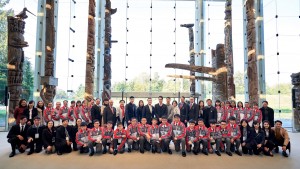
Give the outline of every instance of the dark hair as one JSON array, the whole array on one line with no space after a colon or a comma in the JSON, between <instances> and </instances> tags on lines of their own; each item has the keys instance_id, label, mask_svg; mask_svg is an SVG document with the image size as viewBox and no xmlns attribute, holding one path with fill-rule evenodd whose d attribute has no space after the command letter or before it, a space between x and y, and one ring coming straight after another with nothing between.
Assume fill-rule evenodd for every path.
<instances>
[{"instance_id":1,"label":"dark hair","mask_svg":"<svg viewBox=\"0 0 300 169\"><path fill-rule=\"evenodd\" d=\"M72 99L71 104L75 103L74 99L73 101Z\"/></svg>"},{"instance_id":2,"label":"dark hair","mask_svg":"<svg viewBox=\"0 0 300 169\"><path fill-rule=\"evenodd\" d=\"M255 120L254 122L253 120L253 126L252 126L254 129L254 125L259 124L260 124L259 122ZM259 130L261 130L261 129L260 125L259 126Z\"/></svg>"},{"instance_id":3,"label":"dark hair","mask_svg":"<svg viewBox=\"0 0 300 169\"><path fill-rule=\"evenodd\" d=\"M185 96L181 96L181 98L185 99Z\"/></svg>"},{"instance_id":4,"label":"dark hair","mask_svg":"<svg viewBox=\"0 0 300 169\"><path fill-rule=\"evenodd\" d=\"M62 124L64 121L70 121L66 118L63 118L62 120Z\"/></svg>"},{"instance_id":5,"label":"dark hair","mask_svg":"<svg viewBox=\"0 0 300 169\"><path fill-rule=\"evenodd\" d=\"M173 106L173 103L176 103L177 106L178 104L176 100L175 99L172 103Z\"/></svg>"},{"instance_id":6,"label":"dark hair","mask_svg":"<svg viewBox=\"0 0 300 169\"><path fill-rule=\"evenodd\" d=\"M202 100L201 99L198 103L200 108L200 104L202 101L203 105L204 108L204 101Z\"/></svg>"},{"instance_id":7,"label":"dark hair","mask_svg":"<svg viewBox=\"0 0 300 169\"><path fill-rule=\"evenodd\" d=\"M48 130L48 125L50 121L51 123L52 121L53 125L51 128L52 132L54 129L55 131L54 122L53 120L50 120L46 122L46 127Z\"/></svg>"},{"instance_id":8,"label":"dark hair","mask_svg":"<svg viewBox=\"0 0 300 169\"><path fill-rule=\"evenodd\" d=\"M37 119L38 120L42 119L38 116L37 116L32 119L35 120Z\"/></svg>"},{"instance_id":9,"label":"dark hair","mask_svg":"<svg viewBox=\"0 0 300 169\"><path fill-rule=\"evenodd\" d=\"M211 101L213 101L211 99L207 99L206 102Z\"/></svg>"},{"instance_id":10,"label":"dark hair","mask_svg":"<svg viewBox=\"0 0 300 169\"><path fill-rule=\"evenodd\" d=\"M159 96L158 99L160 98L163 99L163 96Z\"/></svg>"},{"instance_id":11,"label":"dark hair","mask_svg":"<svg viewBox=\"0 0 300 169\"><path fill-rule=\"evenodd\" d=\"M26 99L22 99L20 100L18 105L20 106L18 107L23 107L22 104L23 101L26 101L27 103Z\"/></svg>"},{"instance_id":12,"label":"dark hair","mask_svg":"<svg viewBox=\"0 0 300 169\"><path fill-rule=\"evenodd\" d=\"M122 122L118 122L117 125L118 126L123 126Z\"/></svg>"},{"instance_id":13,"label":"dark hair","mask_svg":"<svg viewBox=\"0 0 300 169\"><path fill-rule=\"evenodd\" d=\"M170 97L166 97L166 99L172 99Z\"/></svg>"},{"instance_id":14,"label":"dark hair","mask_svg":"<svg viewBox=\"0 0 300 169\"><path fill-rule=\"evenodd\" d=\"M204 119L203 118L199 118L198 121L199 123L199 121L203 121L204 123Z\"/></svg>"},{"instance_id":15,"label":"dark hair","mask_svg":"<svg viewBox=\"0 0 300 169\"><path fill-rule=\"evenodd\" d=\"M20 120L24 120L22 119L27 118L26 116L22 115L20 118Z\"/></svg>"},{"instance_id":16,"label":"dark hair","mask_svg":"<svg viewBox=\"0 0 300 169\"><path fill-rule=\"evenodd\" d=\"M119 101L120 104L123 100L124 104L125 102L123 99Z\"/></svg>"},{"instance_id":17,"label":"dark hair","mask_svg":"<svg viewBox=\"0 0 300 169\"><path fill-rule=\"evenodd\" d=\"M136 117L132 117L131 120L131 121L135 119L136 120L138 119Z\"/></svg>"},{"instance_id":18,"label":"dark hair","mask_svg":"<svg viewBox=\"0 0 300 169\"><path fill-rule=\"evenodd\" d=\"M246 119L242 119L240 123L240 131L243 132L243 128L244 128L242 125L243 122L246 122L247 124L246 128L248 132L250 129L250 127L248 121Z\"/></svg>"},{"instance_id":19,"label":"dark hair","mask_svg":"<svg viewBox=\"0 0 300 169\"><path fill-rule=\"evenodd\" d=\"M41 109L44 110L44 103L43 101L38 101L36 105L36 107ZM39 105L40 102L43 103L43 106L41 108Z\"/></svg>"},{"instance_id":20,"label":"dark hair","mask_svg":"<svg viewBox=\"0 0 300 169\"><path fill-rule=\"evenodd\" d=\"M233 99L230 103L230 105L234 103L234 107L233 108L237 107L236 104L236 103Z\"/></svg>"},{"instance_id":21,"label":"dark hair","mask_svg":"<svg viewBox=\"0 0 300 169\"><path fill-rule=\"evenodd\" d=\"M33 102L33 109L35 107L34 104L35 102L32 100L28 102L28 104L27 108L29 108L29 104L32 104Z\"/></svg>"},{"instance_id":22,"label":"dark hair","mask_svg":"<svg viewBox=\"0 0 300 169\"><path fill-rule=\"evenodd\" d=\"M82 119L80 118L79 118L77 119L76 119L75 123L75 127L79 128L78 127L80 126L77 125L77 121L80 120L82 123Z\"/></svg>"},{"instance_id":23,"label":"dark hair","mask_svg":"<svg viewBox=\"0 0 300 169\"><path fill-rule=\"evenodd\" d=\"M130 99L134 98L134 96L130 96Z\"/></svg>"},{"instance_id":24,"label":"dark hair","mask_svg":"<svg viewBox=\"0 0 300 169\"><path fill-rule=\"evenodd\" d=\"M147 100L152 99L151 97L148 97Z\"/></svg>"},{"instance_id":25,"label":"dark hair","mask_svg":"<svg viewBox=\"0 0 300 169\"><path fill-rule=\"evenodd\" d=\"M152 120L154 120L158 121L158 119L156 118L152 118Z\"/></svg>"},{"instance_id":26,"label":"dark hair","mask_svg":"<svg viewBox=\"0 0 300 169\"><path fill-rule=\"evenodd\" d=\"M266 101L261 102L264 103L268 104L268 101L264 100Z\"/></svg>"},{"instance_id":27,"label":"dark hair","mask_svg":"<svg viewBox=\"0 0 300 169\"><path fill-rule=\"evenodd\" d=\"M238 101L237 106L238 108L240 103L241 104L243 109L243 103L240 101Z\"/></svg>"},{"instance_id":28,"label":"dark hair","mask_svg":"<svg viewBox=\"0 0 300 169\"><path fill-rule=\"evenodd\" d=\"M77 105L77 104L81 104L81 101L79 100L76 101L76 107Z\"/></svg>"},{"instance_id":29,"label":"dark hair","mask_svg":"<svg viewBox=\"0 0 300 169\"><path fill-rule=\"evenodd\" d=\"M262 124L267 123L269 124L269 130L271 128L270 123L268 120L264 120ZM264 125L263 124L262 127L264 131L265 129Z\"/></svg>"},{"instance_id":30,"label":"dark hair","mask_svg":"<svg viewBox=\"0 0 300 169\"><path fill-rule=\"evenodd\" d=\"M278 120L277 121L276 119L275 124L278 122L282 124L282 121Z\"/></svg>"},{"instance_id":31,"label":"dark hair","mask_svg":"<svg viewBox=\"0 0 300 169\"><path fill-rule=\"evenodd\" d=\"M99 122L99 121L100 120L96 119L92 122L94 123Z\"/></svg>"},{"instance_id":32,"label":"dark hair","mask_svg":"<svg viewBox=\"0 0 300 169\"><path fill-rule=\"evenodd\" d=\"M253 102L253 106L258 106L258 103L257 102Z\"/></svg>"},{"instance_id":33,"label":"dark hair","mask_svg":"<svg viewBox=\"0 0 300 169\"><path fill-rule=\"evenodd\" d=\"M138 106L140 107L140 106L141 101L143 104L144 106L144 104L143 100L139 100L139 102Z\"/></svg>"},{"instance_id":34,"label":"dark hair","mask_svg":"<svg viewBox=\"0 0 300 169\"><path fill-rule=\"evenodd\" d=\"M222 120L221 122L222 124L222 122L227 124L227 121L226 120Z\"/></svg>"}]
</instances>

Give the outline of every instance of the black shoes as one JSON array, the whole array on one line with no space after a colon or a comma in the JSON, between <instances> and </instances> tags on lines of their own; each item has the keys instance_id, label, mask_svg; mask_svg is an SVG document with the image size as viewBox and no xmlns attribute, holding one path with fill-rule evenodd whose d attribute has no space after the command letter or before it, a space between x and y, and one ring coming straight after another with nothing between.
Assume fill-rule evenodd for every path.
<instances>
[{"instance_id":1,"label":"black shoes","mask_svg":"<svg viewBox=\"0 0 300 169\"><path fill-rule=\"evenodd\" d=\"M58 151L57 150L57 155L62 155L62 153Z\"/></svg>"},{"instance_id":2,"label":"black shoes","mask_svg":"<svg viewBox=\"0 0 300 169\"><path fill-rule=\"evenodd\" d=\"M144 150L140 150L140 153L144 154Z\"/></svg>"},{"instance_id":3,"label":"black shoes","mask_svg":"<svg viewBox=\"0 0 300 169\"><path fill-rule=\"evenodd\" d=\"M152 153L155 154L155 150L156 149L152 148Z\"/></svg>"},{"instance_id":4,"label":"black shoes","mask_svg":"<svg viewBox=\"0 0 300 169\"><path fill-rule=\"evenodd\" d=\"M194 155L198 155L198 152L194 150L192 151Z\"/></svg>"},{"instance_id":5,"label":"black shoes","mask_svg":"<svg viewBox=\"0 0 300 169\"><path fill-rule=\"evenodd\" d=\"M288 153L287 155L286 151L282 151L282 155L285 157L288 157Z\"/></svg>"},{"instance_id":6,"label":"black shoes","mask_svg":"<svg viewBox=\"0 0 300 169\"><path fill-rule=\"evenodd\" d=\"M236 150L235 153L240 156L242 156L242 153L241 152Z\"/></svg>"},{"instance_id":7,"label":"black shoes","mask_svg":"<svg viewBox=\"0 0 300 169\"><path fill-rule=\"evenodd\" d=\"M171 156L172 153L172 150L170 149L169 148L168 152Z\"/></svg>"},{"instance_id":8,"label":"black shoes","mask_svg":"<svg viewBox=\"0 0 300 169\"><path fill-rule=\"evenodd\" d=\"M186 152L184 150L182 153L183 158L184 157L186 157Z\"/></svg>"},{"instance_id":9,"label":"black shoes","mask_svg":"<svg viewBox=\"0 0 300 169\"><path fill-rule=\"evenodd\" d=\"M249 155L253 155L253 151L251 150L249 150Z\"/></svg>"},{"instance_id":10,"label":"black shoes","mask_svg":"<svg viewBox=\"0 0 300 169\"><path fill-rule=\"evenodd\" d=\"M215 153L219 156L221 156L220 152L216 150Z\"/></svg>"},{"instance_id":11,"label":"black shoes","mask_svg":"<svg viewBox=\"0 0 300 169\"><path fill-rule=\"evenodd\" d=\"M14 157L15 156L15 152L11 152L9 156L9 158Z\"/></svg>"},{"instance_id":12,"label":"black shoes","mask_svg":"<svg viewBox=\"0 0 300 169\"><path fill-rule=\"evenodd\" d=\"M207 156L208 156L208 152L206 151L202 151L202 153L206 155Z\"/></svg>"},{"instance_id":13,"label":"black shoes","mask_svg":"<svg viewBox=\"0 0 300 169\"><path fill-rule=\"evenodd\" d=\"M107 152L107 150L105 148L102 153L102 154L106 154Z\"/></svg>"},{"instance_id":14,"label":"black shoes","mask_svg":"<svg viewBox=\"0 0 300 169\"><path fill-rule=\"evenodd\" d=\"M89 155L89 156L93 156L94 155L94 151L91 151Z\"/></svg>"},{"instance_id":15,"label":"black shoes","mask_svg":"<svg viewBox=\"0 0 300 169\"><path fill-rule=\"evenodd\" d=\"M275 153L279 153L279 147L277 147L279 146L275 147Z\"/></svg>"},{"instance_id":16,"label":"black shoes","mask_svg":"<svg viewBox=\"0 0 300 169\"><path fill-rule=\"evenodd\" d=\"M30 151L26 154L29 155L33 154L33 151Z\"/></svg>"},{"instance_id":17,"label":"black shoes","mask_svg":"<svg viewBox=\"0 0 300 169\"><path fill-rule=\"evenodd\" d=\"M115 155L119 152L118 151L116 148L113 152L113 155Z\"/></svg>"},{"instance_id":18,"label":"black shoes","mask_svg":"<svg viewBox=\"0 0 300 169\"><path fill-rule=\"evenodd\" d=\"M128 153L132 152L131 151L131 148L128 148Z\"/></svg>"},{"instance_id":19,"label":"black shoes","mask_svg":"<svg viewBox=\"0 0 300 169\"><path fill-rule=\"evenodd\" d=\"M230 151L228 152L225 153L229 156L232 156L232 154Z\"/></svg>"}]
</instances>

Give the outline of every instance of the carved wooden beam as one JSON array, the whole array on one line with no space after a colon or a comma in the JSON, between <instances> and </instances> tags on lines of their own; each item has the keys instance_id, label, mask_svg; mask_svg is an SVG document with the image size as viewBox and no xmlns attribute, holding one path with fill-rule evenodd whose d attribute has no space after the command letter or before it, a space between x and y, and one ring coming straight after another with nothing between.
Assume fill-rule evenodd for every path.
<instances>
[{"instance_id":1,"label":"carved wooden beam","mask_svg":"<svg viewBox=\"0 0 300 169\"><path fill-rule=\"evenodd\" d=\"M167 75L167 77L178 78L186 79L195 80L202 80L209 81L213 81L213 82L217 80L216 78L210 77L195 76L185 75Z\"/></svg>"},{"instance_id":2,"label":"carved wooden beam","mask_svg":"<svg viewBox=\"0 0 300 169\"><path fill-rule=\"evenodd\" d=\"M187 64L171 63L170 63L165 65L165 68L171 68L180 69L187 70L195 72L208 74L212 74L216 72L216 69L215 68L200 66L192 66Z\"/></svg>"}]
</instances>

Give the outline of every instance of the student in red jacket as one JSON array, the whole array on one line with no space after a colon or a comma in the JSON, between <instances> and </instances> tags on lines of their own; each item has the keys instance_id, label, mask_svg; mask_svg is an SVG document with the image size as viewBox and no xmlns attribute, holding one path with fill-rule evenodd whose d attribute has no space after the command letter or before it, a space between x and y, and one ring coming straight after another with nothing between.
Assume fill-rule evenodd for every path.
<instances>
[{"instance_id":1,"label":"student in red jacket","mask_svg":"<svg viewBox=\"0 0 300 169\"><path fill-rule=\"evenodd\" d=\"M185 141L185 134L186 136L185 125L180 120L180 116L179 114L175 114L174 116L174 120L172 124L172 139L174 143L176 153L180 151L180 145L181 143L182 151L182 156L185 157L186 157L185 146L186 142Z\"/></svg>"},{"instance_id":2,"label":"student in red jacket","mask_svg":"<svg viewBox=\"0 0 300 169\"><path fill-rule=\"evenodd\" d=\"M94 147L96 147L96 153L98 153L102 152L102 141L103 129L104 128L100 127L100 123L98 119L97 119L95 120L94 121L94 128L91 129L88 136L89 142L90 153L89 156L93 156L94 154Z\"/></svg>"},{"instance_id":3,"label":"student in red jacket","mask_svg":"<svg viewBox=\"0 0 300 169\"><path fill-rule=\"evenodd\" d=\"M88 153L89 152L89 148L88 146L89 142L88 138L89 132L87 129L87 124L86 122L82 122L81 124L81 128L76 134L76 140L77 146L80 151L80 154L84 153Z\"/></svg>"},{"instance_id":4,"label":"student in red jacket","mask_svg":"<svg viewBox=\"0 0 300 169\"><path fill-rule=\"evenodd\" d=\"M140 140L138 130L137 119L134 117L130 119L131 123L127 128L127 138L128 150L129 154L132 150L139 150L139 138Z\"/></svg>"},{"instance_id":5,"label":"student in red jacket","mask_svg":"<svg viewBox=\"0 0 300 169\"><path fill-rule=\"evenodd\" d=\"M260 109L259 108L257 103L253 103L253 110L254 112L253 117L253 121L257 121L258 123L262 124L262 113Z\"/></svg>"},{"instance_id":6,"label":"student in red jacket","mask_svg":"<svg viewBox=\"0 0 300 169\"><path fill-rule=\"evenodd\" d=\"M223 152L224 148L224 143L226 146L226 151L225 151L227 155L232 156L232 152L231 154L230 149L231 144L230 143L230 139L231 135L230 130L225 120L224 120L222 121L221 122L220 128L221 136L222 136L221 139L222 144L221 148Z\"/></svg>"},{"instance_id":7,"label":"student in red jacket","mask_svg":"<svg viewBox=\"0 0 300 169\"><path fill-rule=\"evenodd\" d=\"M140 153L144 154L144 150L149 151L150 151L151 147L150 143L147 141L150 140L150 135L149 137L148 131L149 125L147 123L147 119L142 117L141 122L138 126L138 130L139 138Z\"/></svg>"},{"instance_id":8,"label":"student in red jacket","mask_svg":"<svg viewBox=\"0 0 300 169\"><path fill-rule=\"evenodd\" d=\"M229 122L228 126L230 131L231 137L230 135L231 151L236 153L237 155L242 156L242 154L239 150L239 149L241 142L240 138L241 136L240 128L238 124L236 124L236 118L232 116L229 119L230 124ZM235 148L234 146L235 144Z\"/></svg>"},{"instance_id":9,"label":"student in red jacket","mask_svg":"<svg viewBox=\"0 0 300 169\"><path fill-rule=\"evenodd\" d=\"M167 122L167 118L166 116L162 116L161 119L162 119L162 123L159 126L159 130L160 134L159 141L161 141L162 149L163 152L169 152L167 153L172 154L172 152L169 146L171 140L172 134L172 125Z\"/></svg>"},{"instance_id":10,"label":"student in red jacket","mask_svg":"<svg viewBox=\"0 0 300 169\"><path fill-rule=\"evenodd\" d=\"M208 130L209 135L210 153L213 153L212 145L215 144L216 144L216 146L215 153L219 156L221 156L220 151L219 153L220 148L220 144L222 136L221 135L220 128L216 126L216 120L212 119L210 122L210 126Z\"/></svg>"},{"instance_id":11,"label":"student in red jacket","mask_svg":"<svg viewBox=\"0 0 300 169\"><path fill-rule=\"evenodd\" d=\"M159 130L159 126L157 124L158 121L157 118L153 118L152 120L152 124L148 129L148 134L150 137L150 143L152 148L150 149L152 149L152 153L161 153L161 149L159 135L160 134Z\"/></svg>"},{"instance_id":12,"label":"student in red jacket","mask_svg":"<svg viewBox=\"0 0 300 169\"><path fill-rule=\"evenodd\" d=\"M114 131L113 142L113 149L114 149L113 153L115 156L118 152L120 153L124 153L125 145L127 138L127 132L123 127L122 123L120 121L117 125L117 129Z\"/></svg>"},{"instance_id":13,"label":"student in red jacket","mask_svg":"<svg viewBox=\"0 0 300 169\"><path fill-rule=\"evenodd\" d=\"M199 150L201 143L202 145L202 153L206 155L208 155L208 150L209 134L208 129L206 127L203 119L199 118L201 119L198 119L198 123L197 130L199 134L199 144L197 152L200 152L200 148Z\"/></svg>"},{"instance_id":14,"label":"student in red jacket","mask_svg":"<svg viewBox=\"0 0 300 169\"><path fill-rule=\"evenodd\" d=\"M186 142L186 150L187 152L191 152L192 146L193 148L192 152L196 155L198 154L199 144L199 133L197 129L197 127L195 127L195 121L191 119L190 121L189 119L189 127L186 128L186 138L185 136Z\"/></svg>"},{"instance_id":15,"label":"student in red jacket","mask_svg":"<svg viewBox=\"0 0 300 169\"><path fill-rule=\"evenodd\" d=\"M112 149L113 143L113 138L114 130L112 128L113 125L112 124L113 122L112 121L108 121L107 124L107 126L103 128L102 142L103 148L103 152L101 153L106 154L107 152L107 145L109 148L109 153L113 154L113 147Z\"/></svg>"}]
</instances>

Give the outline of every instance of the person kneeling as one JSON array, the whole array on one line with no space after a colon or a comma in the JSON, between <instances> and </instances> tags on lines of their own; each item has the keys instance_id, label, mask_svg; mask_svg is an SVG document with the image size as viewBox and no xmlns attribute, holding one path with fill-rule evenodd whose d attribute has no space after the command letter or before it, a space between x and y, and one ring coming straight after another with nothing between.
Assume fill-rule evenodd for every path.
<instances>
[{"instance_id":1,"label":"person kneeling","mask_svg":"<svg viewBox=\"0 0 300 169\"><path fill-rule=\"evenodd\" d=\"M199 133L195 126L195 121L191 119L190 121L189 119L189 127L186 128L186 148L187 152L191 152L192 147L193 145L193 152L196 156L198 154L199 144Z\"/></svg>"},{"instance_id":2,"label":"person kneeling","mask_svg":"<svg viewBox=\"0 0 300 169\"><path fill-rule=\"evenodd\" d=\"M107 152L107 145L109 148L109 153L111 153L112 155L113 151L112 147L113 145L113 138L114 130L112 128L113 124L112 126L112 121L108 121L106 127L103 128L103 136L102 138L103 152L101 153L106 154Z\"/></svg>"},{"instance_id":3,"label":"person kneeling","mask_svg":"<svg viewBox=\"0 0 300 169\"><path fill-rule=\"evenodd\" d=\"M224 143L226 146L226 154L230 156L232 156L232 152L231 154L230 149L231 144L230 141L231 141L230 136L231 136L230 131L230 129L225 120L222 120L220 124L221 127L220 130L222 136L221 141L222 145L221 148L223 153L224 151Z\"/></svg>"},{"instance_id":4,"label":"person kneeling","mask_svg":"<svg viewBox=\"0 0 300 169\"><path fill-rule=\"evenodd\" d=\"M86 122L82 122L81 124L81 128L76 134L76 139L77 147L80 151L80 154L87 153L89 152L89 146L88 148L89 142L88 138L89 132L87 129L87 124Z\"/></svg>"},{"instance_id":5,"label":"person kneeling","mask_svg":"<svg viewBox=\"0 0 300 169\"><path fill-rule=\"evenodd\" d=\"M44 147L46 154L50 154L55 153L55 142L56 130L54 126L54 122L51 120L47 122L47 126L43 131L42 136Z\"/></svg>"},{"instance_id":6,"label":"person kneeling","mask_svg":"<svg viewBox=\"0 0 300 169\"><path fill-rule=\"evenodd\" d=\"M138 129L137 120L134 116L132 119L131 117L131 124L128 126L127 131L127 136L128 152L130 153L132 149L135 150L139 150L139 138Z\"/></svg>"},{"instance_id":7,"label":"person kneeling","mask_svg":"<svg viewBox=\"0 0 300 169\"><path fill-rule=\"evenodd\" d=\"M172 132L172 125L167 122L167 117L165 116L160 117L162 118L162 122L159 126L159 130L160 134L159 141L161 141L162 149L163 152L169 152L167 153L172 154L172 151L169 146L171 140Z\"/></svg>"},{"instance_id":8,"label":"person kneeling","mask_svg":"<svg viewBox=\"0 0 300 169\"><path fill-rule=\"evenodd\" d=\"M182 151L182 156L185 157L186 157L185 146L186 143L185 138L186 133L185 129L185 125L180 120L180 116L179 114L175 114L174 117L174 122L172 124L172 128L173 134L172 136L175 147L175 151L178 152L180 151L180 145L181 143Z\"/></svg>"},{"instance_id":9,"label":"person kneeling","mask_svg":"<svg viewBox=\"0 0 300 169\"><path fill-rule=\"evenodd\" d=\"M36 153L38 153L42 151L43 144L42 135L43 129L46 128L42 125L40 125L40 117L36 116L37 117L34 117L33 125L29 127L28 132L27 130L28 143L30 148L30 152L29 150L28 155L29 155L33 154L34 150L34 147L36 147L35 150Z\"/></svg>"},{"instance_id":10,"label":"person kneeling","mask_svg":"<svg viewBox=\"0 0 300 169\"><path fill-rule=\"evenodd\" d=\"M159 126L157 124L158 121L157 118L153 118L152 120L152 124L149 128L148 130L148 134L150 137L150 143L152 147L152 153L158 152L156 153L161 153L160 143L159 136L160 132L159 134Z\"/></svg>"},{"instance_id":11,"label":"person kneeling","mask_svg":"<svg viewBox=\"0 0 300 169\"><path fill-rule=\"evenodd\" d=\"M274 138L275 146L275 152L278 153L279 151L279 150L278 146L282 146L282 154L284 157L288 157L288 153L287 155L286 150L289 149L290 151L290 139L288 133L286 129L282 128L282 122L280 120L276 120L275 123L275 127L271 129L275 131L275 140Z\"/></svg>"},{"instance_id":12,"label":"person kneeling","mask_svg":"<svg viewBox=\"0 0 300 169\"><path fill-rule=\"evenodd\" d=\"M96 147L96 153L98 153L102 152L102 138L103 130L100 126L100 124L99 120L95 119L97 120L94 120L94 128L90 130L88 137L89 141L89 144L90 152L89 156L93 156L95 152L94 151L94 147Z\"/></svg>"},{"instance_id":13,"label":"person kneeling","mask_svg":"<svg viewBox=\"0 0 300 169\"><path fill-rule=\"evenodd\" d=\"M239 149L241 142L240 138L241 136L240 128L236 123L236 118L233 116L232 115L229 119L230 124L228 124L228 126L230 131L231 137L230 135L231 151L236 153L237 155L242 156L242 154L239 150Z\"/></svg>"},{"instance_id":14,"label":"person kneeling","mask_svg":"<svg viewBox=\"0 0 300 169\"><path fill-rule=\"evenodd\" d=\"M57 151L57 155L62 155L64 153L69 153L73 150L71 149L72 141L74 140L70 139L70 134L68 134L72 132L72 127L68 125L68 119L62 119L62 125L57 128L56 133L56 138L55 143Z\"/></svg>"},{"instance_id":15,"label":"person kneeling","mask_svg":"<svg viewBox=\"0 0 300 169\"><path fill-rule=\"evenodd\" d=\"M113 153L115 156L118 152L120 153L124 153L125 145L127 137L126 138L127 132L123 127L122 123L120 121L117 125L117 129L114 132L113 141L113 145L112 150L113 148Z\"/></svg>"},{"instance_id":16,"label":"person kneeling","mask_svg":"<svg viewBox=\"0 0 300 169\"><path fill-rule=\"evenodd\" d=\"M199 145L197 151L198 152L200 152L200 146L202 143L202 153L206 155L208 155L208 146L209 134L208 130L205 125L204 120L205 119L200 118L199 117L198 122L197 130L199 134Z\"/></svg>"},{"instance_id":17,"label":"person kneeling","mask_svg":"<svg viewBox=\"0 0 300 169\"><path fill-rule=\"evenodd\" d=\"M144 150L149 151L150 151L151 147L150 143L146 140L150 140L150 136L149 136L148 131L149 125L145 123L147 123L147 119L142 117L141 122L138 126L139 139L140 153L144 154Z\"/></svg>"},{"instance_id":18,"label":"person kneeling","mask_svg":"<svg viewBox=\"0 0 300 169\"><path fill-rule=\"evenodd\" d=\"M219 150L220 150L220 144L222 136L220 130L220 128L216 126L216 120L212 119L211 121L210 119L210 126L208 130L209 140L209 149L210 153L213 153L213 144L217 144L216 145L215 153L219 156L221 156L221 154Z\"/></svg>"}]
</instances>

